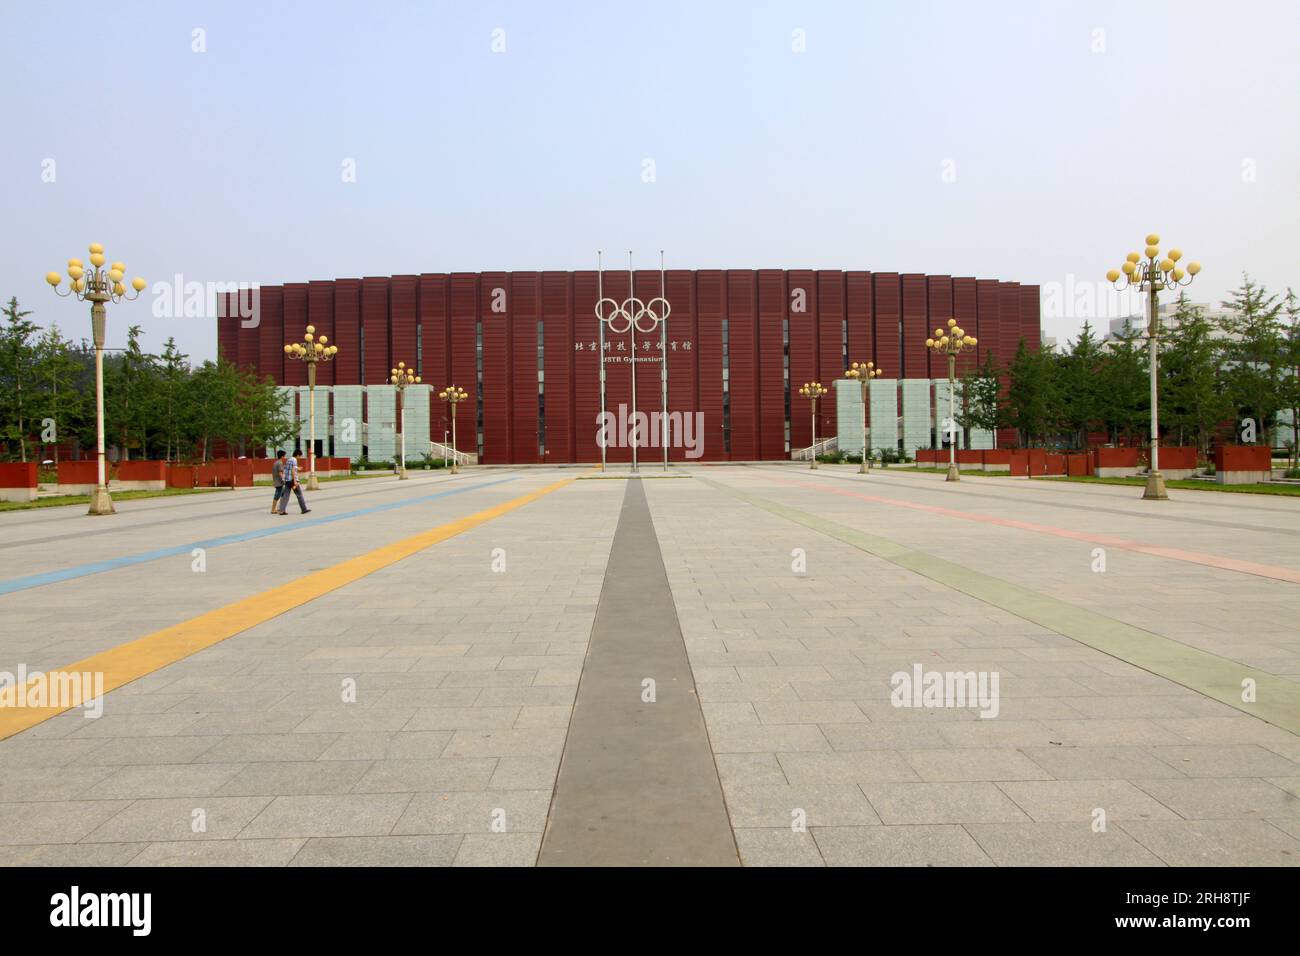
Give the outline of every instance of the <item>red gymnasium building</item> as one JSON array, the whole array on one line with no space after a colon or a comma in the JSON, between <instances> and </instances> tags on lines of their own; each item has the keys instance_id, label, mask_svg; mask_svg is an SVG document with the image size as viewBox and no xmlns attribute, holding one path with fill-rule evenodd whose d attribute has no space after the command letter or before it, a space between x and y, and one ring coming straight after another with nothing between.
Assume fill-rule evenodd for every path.
<instances>
[{"instance_id":1,"label":"red gymnasium building","mask_svg":"<svg viewBox=\"0 0 1300 956\"><path fill-rule=\"evenodd\" d=\"M283 345L301 340L308 323L339 347L337 358L319 369L318 386L386 386L391 367L404 360L431 386L429 420L434 439L440 441L446 411L436 392L452 382L471 393L457 414L458 446L488 464L598 462L598 277L596 271L451 273L317 281L260 288L256 322L240 318L229 304L218 322L219 354L283 385L306 385L305 363L285 359ZM1012 360L1020 340L1036 350L1040 340L1039 288L1014 282L886 272L768 269L667 271L662 292L672 306L667 325L668 411L703 414L702 461L780 459L811 444L810 408L797 391L806 380L831 385L852 361L875 361L889 379L945 379L945 360L926 349L926 335L951 317L980 341L973 354L960 357L958 374L992 356L1002 365ZM647 413L661 410L659 363L607 363L607 409L630 405L632 368L637 376L637 408ZM603 295L621 301L629 295L629 273L608 270L603 277ZM659 271L636 271L635 295L646 302L660 294ZM819 402L818 438L837 434L835 401ZM660 332L635 335L638 356L660 355ZM318 435L330 436L328 402L318 391ZM606 333L608 356L631 348L631 336ZM610 447L610 461L630 460L630 449ZM672 448L671 458L686 459L683 448ZM999 434L999 445L1015 440Z\"/></svg>"}]
</instances>

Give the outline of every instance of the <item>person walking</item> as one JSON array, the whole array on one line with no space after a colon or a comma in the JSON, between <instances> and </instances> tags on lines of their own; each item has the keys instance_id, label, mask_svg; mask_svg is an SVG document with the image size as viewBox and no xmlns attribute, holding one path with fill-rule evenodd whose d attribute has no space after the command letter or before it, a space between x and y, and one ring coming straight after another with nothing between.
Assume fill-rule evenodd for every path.
<instances>
[{"instance_id":1,"label":"person walking","mask_svg":"<svg viewBox=\"0 0 1300 956\"><path fill-rule=\"evenodd\" d=\"M287 488L284 480L285 460L285 451L281 449L276 452L276 460L273 465L272 472L274 491L274 496L271 508L271 513L276 514L282 497L287 497Z\"/></svg>"},{"instance_id":2,"label":"person walking","mask_svg":"<svg viewBox=\"0 0 1300 956\"><path fill-rule=\"evenodd\" d=\"M290 489L295 494L302 514L309 513L310 509L307 507L298 477L299 471L297 457L302 452L296 448L294 454L288 457L285 462L284 473L284 488L279 502L280 506L279 515L286 515Z\"/></svg>"}]
</instances>

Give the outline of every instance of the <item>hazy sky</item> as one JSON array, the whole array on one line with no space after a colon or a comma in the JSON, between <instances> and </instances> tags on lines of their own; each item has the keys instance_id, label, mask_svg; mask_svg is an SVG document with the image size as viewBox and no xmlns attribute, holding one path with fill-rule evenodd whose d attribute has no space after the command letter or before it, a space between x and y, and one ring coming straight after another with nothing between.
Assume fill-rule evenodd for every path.
<instances>
[{"instance_id":1,"label":"hazy sky","mask_svg":"<svg viewBox=\"0 0 1300 956\"><path fill-rule=\"evenodd\" d=\"M1299 3L834 2L474 3L68 3L26 0L6 4L0 46L4 147L0 151L1 292L77 337L89 334L88 308L55 297L41 278L96 241L149 281L278 282L415 272L592 268L598 246L620 267L631 248L648 268L664 247L670 268L851 268L973 275L1042 284L1095 283L1152 229L1205 265L1191 296L1216 303L1246 270L1271 287L1300 286L1293 241L1300 206ZM110 309L110 347L123 344L126 324L142 323L150 350L171 334L196 359L215 355L214 320L156 317L150 297ZM1044 317L1047 334L1073 336L1082 317Z\"/></svg>"}]
</instances>

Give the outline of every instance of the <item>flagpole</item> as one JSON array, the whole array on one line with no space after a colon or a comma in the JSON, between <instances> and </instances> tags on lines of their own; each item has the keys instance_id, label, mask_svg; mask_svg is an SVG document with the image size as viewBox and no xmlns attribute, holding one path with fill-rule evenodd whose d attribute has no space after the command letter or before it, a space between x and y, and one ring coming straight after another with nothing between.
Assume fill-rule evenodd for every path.
<instances>
[{"instance_id":1,"label":"flagpole","mask_svg":"<svg viewBox=\"0 0 1300 956\"><path fill-rule=\"evenodd\" d=\"M607 435L605 377L604 338L603 334L604 322L601 318L599 302L603 299L603 269L601 255L601 250L598 250L598 303L596 312L598 321L599 349L598 353L599 373L600 407L600 430L597 435L600 446L602 474L606 469L606 453Z\"/></svg>"},{"instance_id":2,"label":"flagpole","mask_svg":"<svg viewBox=\"0 0 1300 956\"><path fill-rule=\"evenodd\" d=\"M661 403L662 407L661 418L661 443L663 450L663 463L665 473L669 468L669 452L668 448L669 436L668 402L667 397L668 390L667 383L668 374L667 357L668 352L666 332L667 316L661 321ZM664 254L661 248L660 253L661 262L660 267L660 299L666 302L665 276L664 269Z\"/></svg>"},{"instance_id":3,"label":"flagpole","mask_svg":"<svg viewBox=\"0 0 1300 956\"><path fill-rule=\"evenodd\" d=\"M636 372L636 321L630 321L629 334L631 341L631 388L632 418L632 474L638 474L638 455L639 433L636 416L637 411ZM635 317L635 306L634 277L632 263L633 252L629 249L629 307Z\"/></svg>"}]
</instances>

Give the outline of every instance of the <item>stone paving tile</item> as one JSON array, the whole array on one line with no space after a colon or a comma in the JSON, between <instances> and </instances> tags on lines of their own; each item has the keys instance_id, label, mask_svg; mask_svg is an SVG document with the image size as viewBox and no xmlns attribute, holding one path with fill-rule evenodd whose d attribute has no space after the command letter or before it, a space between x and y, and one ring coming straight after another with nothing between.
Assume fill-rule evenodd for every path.
<instances>
[{"instance_id":1,"label":"stone paving tile","mask_svg":"<svg viewBox=\"0 0 1300 956\"><path fill-rule=\"evenodd\" d=\"M148 846L142 843L122 843L118 844L48 844L33 846L0 846L0 866L10 867L25 866L68 867L111 867L127 865Z\"/></svg>"},{"instance_id":2,"label":"stone paving tile","mask_svg":"<svg viewBox=\"0 0 1300 956\"><path fill-rule=\"evenodd\" d=\"M442 754L454 734L450 731L403 731L395 732L379 731L338 734L336 738L319 756L319 760L374 760L435 758Z\"/></svg>"},{"instance_id":3,"label":"stone paving tile","mask_svg":"<svg viewBox=\"0 0 1300 956\"><path fill-rule=\"evenodd\" d=\"M240 832L240 838L360 836L380 836L389 834L413 797L409 794L388 794L312 795L279 796L267 801L264 807Z\"/></svg>"},{"instance_id":4,"label":"stone paving tile","mask_svg":"<svg viewBox=\"0 0 1300 956\"><path fill-rule=\"evenodd\" d=\"M350 792L371 767L371 761L286 761L274 763L263 762L248 764L227 780L216 792L224 796L327 794L338 794Z\"/></svg>"},{"instance_id":5,"label":"stone paving tile","mask_svg":"<svg viewBox=\"0 0 1300 956\"><path fill-rule=\"evenodd\" d=\"M136 800L82 838L86 842L120 843L125 842L170 842L186 840L221 840L233 838L272 801L270 797L226 797L204 796L186 798Z\"/></svg>"},{"instance_id":6,"label":"stone paving tile","mask_svg":"<svg viewBox=\"0 0 1300 956\"><path fill-rule=\"evenodd\" d=\"M1300 765L1254 744L1230 746L1170 746L1149 748L1151 753L1185 775L1193 777L1242 777L1289 776L1300 772Z\"/></svg>"},{"instance_id":7,"label":"stone paving tile","mask_svg":"<svg viewBox=\"0 0 1300 956\"><path fill-rule=\"evenodd\" d=\"M1104 832L1094 832L1090 824L1065 822L1043 822L1016 824L971 824L965 827L980 846L999 866L1159 866L1162 860L1119 827L1113 827ZM1133 826L1162 826L1154 824L1133 824Z\"/></svg>"},{"instance_id":8,"label":"stone paving tile","mask_svg":"<svg viewBox=\"0 0 1300 956\"><path fill-rule=\"evenodd\" d=\"M386 759L362 762L363 773L340 792L371 793L413 793L437 790L475 790L487 788L498 763L495 758L435 758L431 759Z\"/></svg>"},{"instance_id":9,"label":"stone paving tile","mask_svg":"<svg viewBox=\"0 0 1300 956\"><path fill-rule=\"evenodd\" d=\"M947 825L911 825L904 826L818 828L812 832L827 866L992 866L991 860L963 827Z\"/></svg>"},{"instance_id":10,"label":"stone paving tile","mask_svg":"<svg viewBox=\"0 0 1300 956\"><path fill-rule=\"evenodd\" d=\"M989 823L1028 821L1028 817L993 783L909 783L863 784L861 788L882 821L889 825Z\"/></svg>"},{"instance_id":11,"label":"stone paving tile","mask_svg":"<svg viewBox=\"0 0 1300 956\"><path fill-rule=\"evenodd\" d=\"M0 804L0 845L76 843L105 821L113 817L129 806L130 801L120 800L97 801L54 801L35 803L14 803Z\"/></svg>"},{"instance_id":12,"label":"stone paving tile","mask_svg":"<svg viewBox=\"0 0 1300 956\"><path fill-rule=\"evenodd\" d=\"M132 799L162 797L205 796L219 793L226 782L240 773L243 764L212 764L129 766L115 769L111 775L87 789L83 795L84 799Z\"/></svg>"},{"instance_id":13,"label":"stone paving tile","mask_svg":"<svg viewBox=\"0 0 1300 956\"><path fill-rule=\"evenodd\" d=\"M301 848L290 858L294 867L318 866L341 867L394 866L411 867L452 865L464 837L449 834L424 836L388 836L313 838L302 842ZM238 843L264 842L242 840Z\"/></svg>"},{"instance_id":14,"label":"stone paving tile","mask_svg":"<svg viewBox=\"0 0 1300 956\"><path fill-rule=\"evenodd\" d=\"M734 833L741 862L746 866L764 867L771 866L792 866L815 867L825 865L817 845L810 832L794 832L788 826L783 828L761 829L735 828Z\"/></svg>"},{"instance_id":15,"label":"stone paving tile","mask_svg":"<svg viewBox=\"0 0 1300 956\"><path fill-rule=\"evenodd\" d=\"M789 782L796 785L844 783L864 783L914 781L920 779L902 755L893 751L860 751L837 753L781 753L777 758Z\"/></svg>"},{"instance_id":16,"label":"stone paving tile","mask_svg":"<svg viewBox=\"0 0 1300 956\"><path fill-rule=\"evenodd\" d=\"M469 833L464 836L454 860L454 866L491 867L501 866L528 867L535 865L540 851L541 834L523 833L493 833L487 834Z\"/></svg>"},{"instance_id":17,"label":"stone paving tile","mask_svg":"<svg viewBox=\"0 0 1300 956\"><path fill-rule=\"evenodd\" d=\"M471 791L415 794L392 830L393 834L493 834L494 827L503 827L505 833L531 832L540 834L544 828L551 797L551 790Z\"/></svg>"},{"instance_id":18,"label":"stone paving tile","mask_svg":"<svg viewBox=\"0 0 1300 956\"><path fill-rule=\"evenodd\" d=\"M775 753L830 750L829 744L816 725L796 724L752 727L740 725L710 726L709 733L715 754L756 752Z\"/></svg>"},{"instance_id":19,"label":"stone paving tile","mask_svg":"<svg viewBox=\"0 0 1300 956\"><path fill-rule=\"evenodd\" d=\"M1125 821L1119 825L1153 854L1170 866L1300 866L1300 840L1287 835L1282 829L1263 820L1197 820L1193 821Z\"/></svg>"},{"instance_id":20,"label":"stone paving tile","mask_svg":"<svg viewBox=\"0 0 1300 956\"><path fill-rule=\"evenodd\" d=\"M260 839L238 840L229 839L203 842L190 841L162 842L135 845L143 849L130 860L129 865L143 867L204 866L233 867L266 866L283 866L289 864L301 850L306 841L299 839Z\"/></svg>"},{"instance_id":21,"label":"stone paving tile","mask_svg":"<svg viewBox=\"0 0 1300 956\"><path fill-rule=\"evenodd\" d=\"M1165 777L1183 777L1181 772L1154 755L1149 748L1131 747L1063 747L1029 747L1023 749L1024 755L1046 770L1050 776L1060 779L1092 780L1101 779L1135 780Z\"/></svg>"},{"instance_id":22,"label":"stone paving tile","mask_svg":"<svg viewBox=\"0 0 1300 956\"><path fill-rule=\"evenodd\" d=\"M1177 814L1145 792L1143 788L1124 780L1062 780L1058 781L1004 781L997 786L1036 822L1093 822L1096 809L1103 809L1108 820L1177 819Z\"/></svg>"},{"instance_id":23,"label":"stone paving tile","mask_svg":"<svg viewBox=\"0 0 1300 956\"><path fill-rule=\"evenodd\" d=\"M853 826L878 824L880 819L861 790L852 784L806 785L783 785L766 786L729 786L724 789L727 810L734 828L770 828L789 827L796 823L806 826Z\"/></svg>"},{"instance_id":24,"label":"stone paving tile","mask_svg":"<svg viewBox=\"0 0 1300 956\"><path fill-rule=\"evenodd\" d=\"M775 754L765 753L715 753L715 762L724 791L729 785L754 786L784 785L789 782Z\"/></svg>"},{"instance_id":25,"label":"stone paving tile","mask_svg":"<svg viewBox=\"0 0 1300 956\"><path fill-rule=\"evenodd\" d=\"M1300 817L1300 796L1265 780L1233 778L1201 778L1199 779L1139 781L1136 785L1182 817L1188 819L1265 819L1295 815Z\"/></svg>"},{"instance_id":26,"label":"stone paving tile","mask_svg":"<svg viewBox=\"0 0 1300 956\"><path fill-rule=\"evenodd\" d=\"M1050 774L1022 753L1014 750L972 748L956 750L926 750L904 751L901 755L921 779L929 781L989 781L1050 779Z\"/></svg>"}]
</instances>

